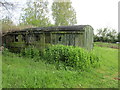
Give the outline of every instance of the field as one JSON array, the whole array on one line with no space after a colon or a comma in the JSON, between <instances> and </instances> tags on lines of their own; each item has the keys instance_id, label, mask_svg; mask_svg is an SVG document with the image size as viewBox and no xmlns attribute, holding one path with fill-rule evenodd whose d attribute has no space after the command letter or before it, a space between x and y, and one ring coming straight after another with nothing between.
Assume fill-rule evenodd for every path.
<instances>
[{"instance_id":1,"label":"field","mask_svg":"<svg viewBox=\"0 0 120 90\"><path fill-rule=\"evenodd\" d=\"M96 46L105 47L118 49L118 47L119 49L118 44L114 43L106 43L96 42L95 44Z\"/></svg>"},{"instance_id":2,"label":"field","mask_svg":"<svg viewBox=\"0 0 120 90\"><path fill-rule=\"evenodd\" d=\"M33 59L20 57L18 55L10 53L9 52L2 56L2 87L5 88L118 88L118 49L111 48L105 47L100 47L95 44L94 49L94 50L98 56L99 55L101 59L100 63L100 67L94 68L92 68L86 71L80 72L82 71L76 70L66 70L64 69L58 70L55 68L55 64L50 64L46 63L43 59L39 60L39 62L35 62Z\"/></svg>"}]
</instances>

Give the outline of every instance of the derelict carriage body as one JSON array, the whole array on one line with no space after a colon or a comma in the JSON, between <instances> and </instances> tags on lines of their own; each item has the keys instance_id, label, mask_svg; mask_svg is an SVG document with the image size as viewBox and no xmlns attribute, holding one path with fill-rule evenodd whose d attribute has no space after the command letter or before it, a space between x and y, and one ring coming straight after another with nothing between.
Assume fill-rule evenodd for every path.
<instances>
[{"instance_id":1,"label":"derelict carriage body","mask_svg":"<svg viewBox=\"0 0 120 90\"><path fill-rule=\"evenodd\" d=\"M88 50L91 50L93 47L93 28L89 25L76 25L74 26L66 26L50 27L34 28L30 28L19 31L10 32L3 36L3 43L5 47L16 50L17 51L19 49L27 47L29 45L33 45L37 47L38 48L42 48L49 44L55 44L53 45L60 44L67 45L78 46L84 48Z\"/></svg>"}]
</instances>

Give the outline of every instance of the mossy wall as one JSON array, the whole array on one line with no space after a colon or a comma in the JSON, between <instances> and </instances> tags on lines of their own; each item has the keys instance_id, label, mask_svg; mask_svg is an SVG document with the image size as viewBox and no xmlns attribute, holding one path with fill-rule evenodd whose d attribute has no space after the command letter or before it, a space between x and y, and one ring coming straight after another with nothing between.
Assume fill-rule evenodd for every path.
<instances>
[{"instance_id":1,"label":"mossy wall","mask_svg":"<svg viewBox=\"0 0 120 90\"><path fill-rule=\"evenodd\" d=\"M43 32L40 31L38 32L37 33L32 31L28 32L16 33L6 35L4 38L6 46L7 47L11 49L13 48L14 49L21 48L25 48L31 45L36 47L40 49L42 49L48 46L48 45L55 44L53 45L58 44L69 45L73 46L77 46L85 48L89 50L91 50L93 47L93 31L91 27L88 26L83 29L85 30L73 31L75 30L71 31L55 31L47 32L49 31Z\"/></svg>"}]
</instances>

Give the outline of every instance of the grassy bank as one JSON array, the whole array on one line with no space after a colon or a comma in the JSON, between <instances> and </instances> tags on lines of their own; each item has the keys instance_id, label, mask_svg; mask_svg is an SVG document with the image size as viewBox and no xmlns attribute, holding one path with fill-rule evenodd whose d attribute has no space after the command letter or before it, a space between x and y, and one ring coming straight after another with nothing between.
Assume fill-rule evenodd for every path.
<instances>
[{"instance_id":1,"label":"grassy bank","mask_svg":"<svg viewBox=\"0 0 120 90\"><path fill-rule=\"evenodd\" d=\"M97 68L91 68L90 70L82 72L78 70L67 70L63 69L59 70L56 69L55 64L49 64L45 61L41 59L39 62L35 62L35 60L28 58L16 56L15 54L8 53L2 57L2 69L3 75L2 73L3 84L2 84L4 88L117 88L118 86L118 79L117 81L118 75L118 50L116 49L109 48L103 47L99 47L95 46L94 49L95 53L100 56L102 60L100 63L101 66Z\"/></svg>"}]
</instances>

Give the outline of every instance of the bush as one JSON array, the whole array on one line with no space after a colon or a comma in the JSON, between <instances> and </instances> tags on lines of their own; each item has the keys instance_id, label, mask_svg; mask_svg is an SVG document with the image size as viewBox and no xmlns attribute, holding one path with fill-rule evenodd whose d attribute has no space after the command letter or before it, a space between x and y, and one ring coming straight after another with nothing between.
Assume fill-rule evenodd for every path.
<instances>
[{"instance_id":1,"label":"bush","mask_svg":"<svg viewBox=\"0 0 120 90\"><path fill-rule=\"evenodd\" d=\"M7 48L4 48L3 52L2 50L2 55L8 56L12 53L10 52L9 51Z\"/></svg>"},{"instance_id":2,"label":"bush","mask_svg":"<svg viewBox=\"0 0 120 90\"><path fill-rule=\"evenodd\" d=\"M32 47L27 47L29 48L22 49L20 55L23 56L30 58L35 58L40 57L40 50L36 49L38 48Z\"/></svg>"},{"instance_id":3,"label":"bush","mask_svg":"<svg viewBox=\"0 0 120 90\"><path fill-rule=\"evenodd\" d=\"M74 68L78 68L79 69L84 70L88 68L97 66L98 64L99 59L100 61L99 57L94 54L94 52L89 52L85 50L82 48L70 46L58 45L54 45L50 47L49 46L46 50L45 48L44 55L45 56L43 56L45 60L47 60L51 63L57 63L58 65L58 67L61 61L63 62L65 66L70 66Z\"/></svg>"},{"instance_id":4,"label":"bush","mask_svg":"<svg viewBox=\"0 0 120 90\"><path fill-rule=\"evenodd\" d=\"M71 68L84 70L90 68L90 67L94 67L100 64L97 62L99 61L99 57L97 57L95 53L93 51L89 52L86 50L82 48L78 47L69 46L59 45L52 45L54 46L50 46L46 48L42 51L41 51L38 49L34 47L30 47L22 50L21 52L21 56L29 57L30 58L35 58L33 59L38 61L40 58L47 61L48 63L52 63L56 65L56 69L57 68L59 69L64 67L66 70L66 68L70 68L71 70Z\"/></svg>"}]
</instances>

